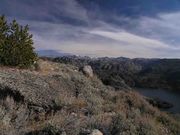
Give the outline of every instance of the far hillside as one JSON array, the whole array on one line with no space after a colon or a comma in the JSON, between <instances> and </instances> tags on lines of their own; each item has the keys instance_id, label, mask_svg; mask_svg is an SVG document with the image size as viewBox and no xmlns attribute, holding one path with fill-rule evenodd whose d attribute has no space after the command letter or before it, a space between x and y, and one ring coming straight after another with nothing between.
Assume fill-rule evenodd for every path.
<instances>
[{"instance_id":1,"label":"far hillside","mask_svg":"<svg viewBox=\"0 0 180 135\"><path fill-rule=\"evenodd\" d=\"M130 86L131 87L153 88L161 88L175 90L180 90L180 59L141 59L135 58L137 59L131 59L122 57L116 58L107 58L109 57L99 58L80 57L74 56L63 56L65 57L60 57L53 59L53 61L62 63L66 63L78 66L80 67L84 65L91 65L94 71L98 76L104 83L104 84L113 86L117 89Z\"/></svg>"}]
</instances>

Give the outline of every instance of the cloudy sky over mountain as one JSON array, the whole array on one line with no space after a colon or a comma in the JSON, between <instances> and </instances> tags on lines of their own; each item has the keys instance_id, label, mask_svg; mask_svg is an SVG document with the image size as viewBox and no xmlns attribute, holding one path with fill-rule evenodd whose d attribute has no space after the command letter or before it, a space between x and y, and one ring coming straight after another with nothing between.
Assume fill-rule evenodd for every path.
<instances>
[{"instance_id":1,"label":"cloudy sky over mountain","mask_svg":"<svg viewBox=\"0 0 180 135\"><path fill-rule=\"evenodd\" d=\"M16 19L22 24L29 24L31 31L34 35L35 46L36 50L53 50L65 53L70 53L79 55L100 56L111 56L115 57L120 56L131 57L153 57L180 58L180 0L1 0L0 5L0 14L5 14L9 20Z\"/></svg>"}]
</instances>

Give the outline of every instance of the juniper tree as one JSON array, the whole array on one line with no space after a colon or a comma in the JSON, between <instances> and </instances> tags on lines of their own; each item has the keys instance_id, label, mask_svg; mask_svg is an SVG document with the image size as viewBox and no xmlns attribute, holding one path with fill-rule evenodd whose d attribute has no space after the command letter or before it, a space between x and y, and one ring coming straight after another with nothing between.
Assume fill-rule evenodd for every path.
<instances>
[{"instance_id":1,"label":"juniper tree","mask_svg":"<svg viewBox=\"0 0 180 135\"><path fill-rule=\"evenodd\" d=\"M5 65L15 66L24 67L28 67L34 63L34 62L37 58L36 54L34 51L33 45L32 34L29 34L29 29L28 25L24 26L19 25L16 21L17 20L13 20L8 26L4 16L3 18L2 16L2 20L6 22L7 28L4 33L4 35L2 31L1 34L5 36L1 36L4 37L4 40L1 45L1 56L0 54L1 63ZM4 29L5 26L2 25L2 29Z\"/></svg>"},{"instance_id":2,"label":"juniper tree","mask_svg":"<svg viewBox=\"0 0 180 135\"><path fill-rule=\"evenodd\" d=\"M5 16L0 16L0 62L2 62L3 56L3 49L5 48L3 48L7 39L7 36L9 29L7 22L5 18Z\"/></svg>"}]
</instances>

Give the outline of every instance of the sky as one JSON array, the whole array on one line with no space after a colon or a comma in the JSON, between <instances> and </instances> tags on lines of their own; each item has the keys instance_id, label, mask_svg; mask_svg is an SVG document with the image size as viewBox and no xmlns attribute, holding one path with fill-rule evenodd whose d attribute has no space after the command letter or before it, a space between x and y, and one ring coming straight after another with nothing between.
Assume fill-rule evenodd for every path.
<instances>
[{"instance_id":1,"label":"sky","mask_svg":"<svg viewBox=\"0 0 180 135\"><path fill-rule=\"evenodd\" d=\"M33 34L34 46L37 51L44 52L71 54L94 57L102 57L106 56L111 57L115 57L144 58L180 58L180 0L0 0L0 14L3 14L7 16L8 20L16 19L21 25L29 24L31 33Z\"/></svg>"}]
</instances>

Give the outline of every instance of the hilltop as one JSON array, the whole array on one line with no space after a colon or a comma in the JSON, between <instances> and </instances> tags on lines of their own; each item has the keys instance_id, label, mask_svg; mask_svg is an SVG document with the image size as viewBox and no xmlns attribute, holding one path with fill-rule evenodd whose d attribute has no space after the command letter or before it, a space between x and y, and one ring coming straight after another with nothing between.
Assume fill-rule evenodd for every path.
<instances>
[{"instance_id":1,"label":"hilltop","mask_svg":"<svg viewBox=\"0 0 180 135\"><path fill-rule=\"evenodd\" d=\"M178 119L173 116L160 111L148 103L145 98L128 87L118 88L104 85L100 79L98 79L99 74L94 70L94 74L91 77L84 73L80 67L75 65L60 63L40 59L35 68L29 69L21 69L2 66L0 68L0 134L3 135L96 135L93 133L97 132L104 135L128 135L132 134L137 135L180 135L180 125Z\"/></svg>"}]
</instances>

